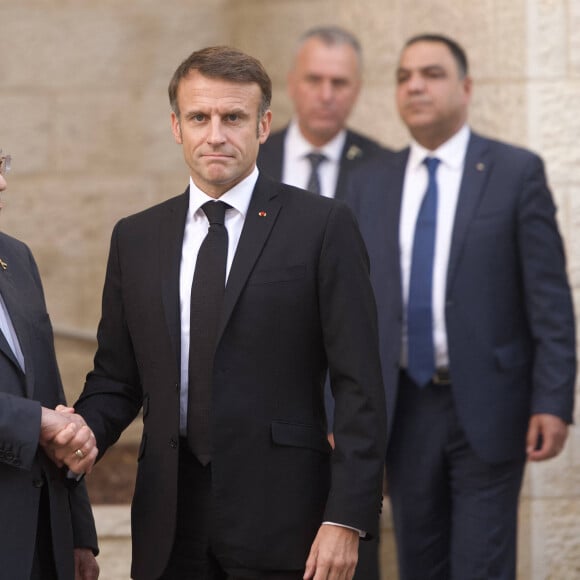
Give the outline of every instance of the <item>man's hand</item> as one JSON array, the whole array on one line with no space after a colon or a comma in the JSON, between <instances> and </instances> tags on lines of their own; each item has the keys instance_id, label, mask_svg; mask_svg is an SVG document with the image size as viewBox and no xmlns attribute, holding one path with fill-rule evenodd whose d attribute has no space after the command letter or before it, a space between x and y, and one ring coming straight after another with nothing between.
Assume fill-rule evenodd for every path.
<instances>
[{"instance_id":1,"label":"man's hand","mask_svg":"<svg viewBox=\"0 0 580 580\"><path fill-rule=\"evenodd\" d=\"M91 549L85 548L74 548L75 580L97 580L99 575L99 567L95 557Z\"/></svg>"},{"instance_id":2,"label":"man's hand","mask_svg":"<svg viewBox=\"0 0 580 580\"><path fill-rule=\"evenodd\" d=\"M322 524L312 545L305 569L304 580L352 580L355 572L358 556L359 535L357 531L339 526Z\"/></svg>"},{"instance_id":3,"label":"man's hand","mask_svg":"<svg viewBox=\"0 0 580 580\"><path fill-rule=\"evenodd\" d=\"M61 412L42 407L40 444L51 459L60 467L66 465L74 474L90 473L98 454L98 450L93 432L86 424L81 416L70 412Z\"/></svg>"},{"instance_id":4,"label":"man's hand","mask_svg":"<svg viewBox=\"0 0 580 580\"><path fill-rule=\"evenodd\" d=\"M527 438L527 453L529 461L542 461L554 457L560 453L563 448L567 437L568 427L564 421L555 415L545 414L537 414L531 416L528 429Z\"/></svg>"}]
</instances>

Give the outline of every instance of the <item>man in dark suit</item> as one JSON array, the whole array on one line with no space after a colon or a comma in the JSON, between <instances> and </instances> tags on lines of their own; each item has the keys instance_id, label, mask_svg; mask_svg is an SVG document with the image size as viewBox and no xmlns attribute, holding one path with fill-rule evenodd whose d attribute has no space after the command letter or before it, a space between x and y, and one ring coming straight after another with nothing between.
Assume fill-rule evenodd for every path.
<instances>
[{"instance_id":1,"label":"man in dark suit","mask_svg":"<svg viewBox=\"0 0 580 580\"><path fill-rule=\"evenodd\" d=\"M67 480L67 471L58 467L51 459L66 463L78 473L88 470L96 455L92 435L87 427L79 427L80 419L69 414L60 414L52 409L65 401L55 355L51 325L47 314L41 282L35 262L28 248L21 242L0 232L0 514L0 546L1 578L29 580L95 580L98 576L96 531L84 482L76 483ZM0 152L0 193L6 189L5 174L11 159ZM57 446L59 435L64 443Z\"/></svg>"},{"instance_id":2,"label":"man in dark suit","mask_svg":"<svg viewBox=\"0 0 580 580\"><path fill-rule=\"evenodd\" d=\"M347 206L273 181L258 172L255 163L259 146L269 134L271 82L258 60L227 47L212 47L194 53L177 68L169 87L172 129L191 173L189 188L181 195L119 222L113 231L94 366L76 408L94 430L100 451L106 450L142 408L144 425L132 511L133 577L139 580L246 578L250 579L353 578L359 537L377 534L386 428L375 310L365 248ZM322 386L328 365L337 402L336 451L331 455L327 438ZM221 288L212 286L216 269Z\"/></svg>"},{"instance_id":3,"label":"man in dark suit","mask_svg":"<svg viewBox=\"0 0 580 580\"><path fill-rule=\"evenodd\" d=\"M400 114L413 139L410 147L390 157L370 163L353 176L348 201L354 209L370 255L372 280L379 314L380 349L387 404L389 434L386 467L394 518L401 578L405 580L488 578L515 579L518 498L526 459L539 462L561 452L572 417L575 376L575 328L571 297L566 275L564 252L541 159L531 152L482 137L470 131L466 123L472 88L465 53L455 41L441 35L421 35L406 42L397 71L397 101Z\"/></svg>"},{"instance_id":4,"label":"man in dark suit","mask_svg":"<svg viewBox=\"0 0 580 580\"><path fill-rule=\"evenodd\" d=\"M346 128L346 123L359 95L362 81L362 56L360 42L349 32L339 27L319 27L307 31L300 39L287 81L287 88L294 107L294 117L288 126L280 131L272 133L260 149L258 157L258 168L278 181L306 189L312 190L325 196L340 199L344 197L346 179L350 171L364 160L383 150L377 142ZM325 156L317 164L318 181L311 179L312 167L307 156L312 153Z\"/></svg>"},{"instance_id":5,"label":"man in dark suit","mask_svg":"<svg viewBox=\"0 0 580 580\"><path fill-rule=\"evenodd\" d=\"M287 80L287 88L294 107L294 116L289 125L279 131L272 133L260 148L257 163L260 170L277 180L332 198L344 199L348 175L364 161L381 152L383 148L376 142L347 128L347 121L359 95L362 82L362 50L358 39L349 31L333 26L311 28L301 36ZM379 580L378 537L361 544L356 576L356 580ZM329 421L329 438L332 442L334 401L328 383L324 391ZM312 166L309 156L316 165Z\"/></svg>"}]
</instances>

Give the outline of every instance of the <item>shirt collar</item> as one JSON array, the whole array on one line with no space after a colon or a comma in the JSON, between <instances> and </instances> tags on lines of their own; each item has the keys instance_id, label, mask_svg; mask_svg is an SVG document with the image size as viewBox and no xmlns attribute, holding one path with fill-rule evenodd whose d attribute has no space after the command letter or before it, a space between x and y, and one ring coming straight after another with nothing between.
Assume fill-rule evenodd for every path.
<instances>
[{"instance_id":1,"label":"shirt collar","mask_svg":"<svg viewBox=\"0 0 580 580\"><path fill-rule=\"evenodd\" d=\"M342 152L346 138L346 130L342 129L333 139L321 147L315 147L307 141L300 131L297 121L294 118L290 123L287 130L286 143L288 150L292 151L296 159L304 159L306 155L314 150L324 154L329 160L337 163L340 161Z\"/></svg>"},{"instance_id":2,"label":"shirt collar","mask_svg":"<svg viewBox=\"0 0 580 580\"><path fill-rule=\"evenodd\" d=\"M437 157L443 164L455 169L459 169L462 167L465 157L470 136L470 130L468 125L464 125L461 129L434 151L430 151L413 140L410 146L409 162L409 167L415 170L421 165L426 157Z\"/></svg>"},{"instance_id":3,"label":"shirt collar","mask_svg":"<svg viewBox=\"0 0 580 580\"><path fill-rule=\"evenodd\" d=\"M240 182L222 195L218 200L223 201L235 209L245 218L249 206L253 191L259 175L259 170L255 166L253 172ZM215 201L215 199L209 196L197 187L190 176L190 183L189 214L191 219L206 201Z\"/></svg>"}]
</instances>

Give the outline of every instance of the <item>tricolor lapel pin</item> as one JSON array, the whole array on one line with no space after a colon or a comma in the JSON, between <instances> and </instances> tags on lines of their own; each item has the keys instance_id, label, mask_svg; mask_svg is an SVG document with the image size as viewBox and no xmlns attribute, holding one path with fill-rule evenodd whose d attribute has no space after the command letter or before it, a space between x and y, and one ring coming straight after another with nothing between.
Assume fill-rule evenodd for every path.
<instances>
[{"instance_id":1,"label":"tricolor lapel pin","mask_svg":"<svg viewBox=\"0 0 580 580\"><path fill-rule=\"evenodd\" d=\"M258 214L259 217L265 217L267 216L267 212L263 211L259 211Z\"/></svg>"}]
</instances>

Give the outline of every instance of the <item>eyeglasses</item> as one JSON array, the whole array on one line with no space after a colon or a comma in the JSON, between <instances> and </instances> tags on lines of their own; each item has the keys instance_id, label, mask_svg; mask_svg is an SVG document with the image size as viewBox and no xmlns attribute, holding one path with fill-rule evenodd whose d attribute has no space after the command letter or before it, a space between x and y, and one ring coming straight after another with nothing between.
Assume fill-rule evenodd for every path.
<instances>
[{"instance_id":1,"label":"eyeglasses","mask_svg":"<svg viewBox=\"0 0 580 580\"><path fill-rule=\"evenodd\" d=\"M2 151L0 148L0 175L4 176L5 175L10 171L11 167L11 156L9 155L2 155Z\"/></svg>"}]
</instances>

